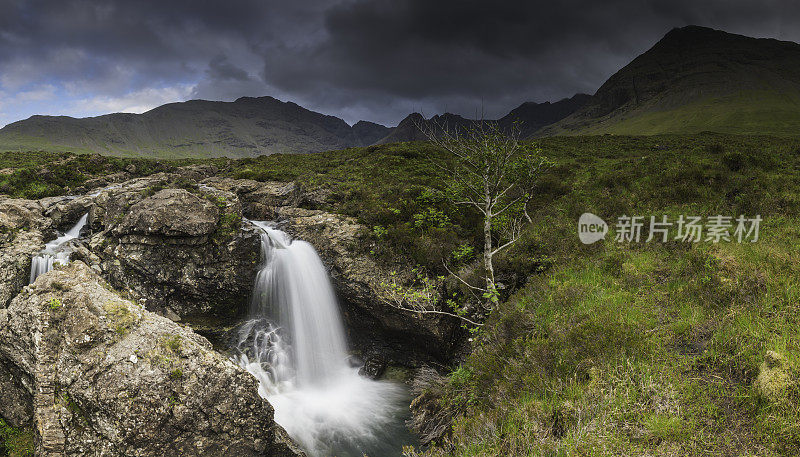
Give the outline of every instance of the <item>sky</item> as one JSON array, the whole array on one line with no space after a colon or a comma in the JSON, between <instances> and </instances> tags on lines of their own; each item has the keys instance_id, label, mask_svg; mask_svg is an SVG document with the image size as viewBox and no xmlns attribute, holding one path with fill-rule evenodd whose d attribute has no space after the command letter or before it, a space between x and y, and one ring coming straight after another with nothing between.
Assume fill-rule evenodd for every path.
<instances>
[{"instance_id":1,"label":"sky","mask_svg":"<svg viewBox=\"0 0 800 457\"><path fill-rule=\"evenodd\" d=\"M494 1L488 0L127 0L0 0L0 126L38 114L82 117L117 112L141 113L165 103L196 99L232 101L241 96L270 96L342 118L350 124L362 119L393 126L412 111L429 115L448 112L469 116L499 117L525 101L556 101L580 92L592 94L609 76L650 47L673 27L696 24L751 36L800 41L800 2L789 0L637 0Z\"/></svg>"}]
</instances>

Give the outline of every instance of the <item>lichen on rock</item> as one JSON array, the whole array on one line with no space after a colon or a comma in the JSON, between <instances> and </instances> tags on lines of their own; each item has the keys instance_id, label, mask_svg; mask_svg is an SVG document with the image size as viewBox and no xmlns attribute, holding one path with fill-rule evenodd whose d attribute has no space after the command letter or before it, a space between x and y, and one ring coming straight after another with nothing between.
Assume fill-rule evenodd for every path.
<instances>
[{"instance_id":1,"label":"lichen on rock","mask_svg":"<svg viewBox=\"0 0 800 457\"><path fill-rule=\"evenodd\" d=\"M257 380L211 349L210 343L187 328L145 310L141 305L123 298L82 262L76 261L66 267L45 274L12 301L9 307L0 311L0 385L13 388L14 410L5 401L0 406L0 416L16 421L15 426L34 424L41 455L121 455L287 456L298 455L286 441L284 433L274 422L272 407L258 395Z\"/></svg>"}]
</instances>

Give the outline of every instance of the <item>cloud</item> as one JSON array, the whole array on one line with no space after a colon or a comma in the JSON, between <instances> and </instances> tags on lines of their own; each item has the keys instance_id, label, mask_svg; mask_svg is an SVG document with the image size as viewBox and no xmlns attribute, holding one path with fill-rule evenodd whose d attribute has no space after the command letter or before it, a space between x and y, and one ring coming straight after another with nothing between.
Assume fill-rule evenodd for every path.
<instances>
[{"instance_id":1,"label":"cloud","mask_svg":"<svg viewBox=\"0 0 800 457\"><path fill-rule=\"evenodd\" d=\"M108 110L140 110L157 103L195 98L232 100L241 96L271 95L354 122L362 118L393 125L413 109L435 114L446 110L470 116L482 108L490 117L500 115L524 101L554 100L581 92L594 92L604 80L674 27L695 24L751 35L800 41L800 4L788 1L694 0L566 0L561 2L521 0L490 2L469 0L229 0L225 2L88 0L6 0L0 3L0 91L7 94L2 101L5 121L34 113L99 114ZM25 92L46 97L31 104L19 97Z\"/></svg>"},{"instance_id":2,"label":"cloud","mask_svg":"<svg viewBox=\"0 0 800 457\"><path fill-rule=\"evenodd\" d=\"M67 111L87 114L116 112L131 113L141 113L152 109L158 106L178 100L184 100L192 93L194 86L188 84L161 88L147 88L119 96L110 96L102 95L76 100L67 107Z\"/></svg>"}]
</instances>

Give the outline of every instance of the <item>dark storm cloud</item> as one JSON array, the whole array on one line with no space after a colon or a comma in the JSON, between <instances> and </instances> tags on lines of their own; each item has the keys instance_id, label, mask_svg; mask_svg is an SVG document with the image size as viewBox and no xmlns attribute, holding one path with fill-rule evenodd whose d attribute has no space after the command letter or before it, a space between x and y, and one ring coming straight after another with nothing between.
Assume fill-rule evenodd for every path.
<instances>
[{"instance_id":1,"label":"dark storm cloud","mask_svg":"<svg viewBox=\"0 0 800 457\"><path fill-rule=\"evenodd\" d=\"M0 122L30 108L24 100L46 97L50 90L53 105L66 106L65 99L86 111L131 107L144 107L177 98L231 99L245 95L271 95L354 121L363 118L393 124L414 109L430 114L446 110L472 116L482 108L488 117L501 115L525 100L554 100L580 92L592 93L611 74L652 45L672 27L697 24L750 35L799 40L798 6L792 1L672 1L574 0L565 2L444 0L344 0L112 1L0 1Z\"/></svg>"}]
</instances>

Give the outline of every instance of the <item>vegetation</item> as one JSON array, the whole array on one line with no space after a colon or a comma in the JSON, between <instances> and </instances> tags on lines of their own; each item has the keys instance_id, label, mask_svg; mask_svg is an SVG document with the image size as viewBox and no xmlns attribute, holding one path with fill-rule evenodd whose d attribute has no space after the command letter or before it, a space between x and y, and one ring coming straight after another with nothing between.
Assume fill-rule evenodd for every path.
<instances>
[{"instance_id":1,"label":"vegetation","mask_svg":"<svg viewBox=\"0 0 800 457\"><path fill-rule=\"evenodd\" d=\"M717 97L707 97L677 107L666 109L654 109L621 119L614 119L604 122L600 122L573 133L588 134L610 133L620 135L636 133L647 135L669 133L682 133L718 132L733 134L766 134L792 136L797 134L800 123L797 106L800 101L800 93L793 91L748 90Z\"/></svg>"},{"instance_id":2,"label":"vegetation","mask_svg":"<svg viewBox=\"0 0 800 457\"><path fill-rule=\"evenodd\" d=\"M37 199L47 197L68 194L91 179L104 177L125 171L129 177L145 176L160 171L168 171L176 166L192 163L192 161L156 161L144 159L128 159L95 155L78 155L66 153L40 152L10 152L0 153L0 194L5 194L13 197Z\"/></svg>"},{"instance_id":3,"label":"vegetation","mask_svg":"<svg viewBox=\"0 0 800 457\"><path fill-rule=\"evenodd\" d=\"M506 130L495 123L480 122L463 129L449 129L446 125L433 127L425 132L432 144L443 150L446 155L443 160L431 162L438 172L438 178L444 185L444 197L452 204L467 207L481 215L483 231L483 279L486 287L472 285L453 272L453 276L470 289L482 292L484 299L484 309L491 309L499 301L494 269L495 256L518 241L523 231L524 224L531 221L528 210L539 175L547 163L536 146L521 140L521 131L516 123ZM419 227L419 220L415 218L415 225Z\"/></svg>"},{"instance_id":4,"label":"vegetation","mask_svg":"<svg viewBox=\"0 0 800 457\"><path fill-rule=\"evenodd\" d=\"M800 291L800 139L702 134L691 136L626 137L622 136L560 137L538 140L540 151L554 163L541 177L529 205L531 219L515 244L499 254L495 263L500 302L474 337L472 352L445 380L429 387L429 396L442 412L436 416L454 418L430 448L407 451L409 455L439 456L554 455L795 455L800 454L800 321L797 317ZM394 144L308 155L277 155L234 161L212 160L228 176L261 180L294 180L321 198L309 205L355 217L369 229L364 247L387 266L417 265L422 280L456 292L456 301L469 295L438 278L448 275L442 264L448 261L467 281L480 279L483 236L480 213L451 206L438 190L445 190L428 161L446 157L442 151L425 144ZM623 215L656 216L702 215L757 216L763 217L759 242L643 242L624 242L614 242L617 218ZM585 246L578 239L576 221L586 211L607 220L611 229L605 241ZM8 168L39 166L28 163Z\"/></svg>"},{"instance_id":5,"label":"vegetation","mask_svg":"<svg viewBox=\"0 0 800 457\"><path fill-rule=\"evenodd\" d=\"M7 457L33 457L35 450L34 435L32 429L20 429L12 427L5 422L1 417L0 420L0 456Z\"/></svg>"}]
</instances>

